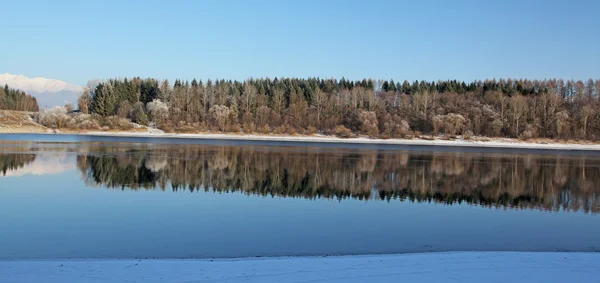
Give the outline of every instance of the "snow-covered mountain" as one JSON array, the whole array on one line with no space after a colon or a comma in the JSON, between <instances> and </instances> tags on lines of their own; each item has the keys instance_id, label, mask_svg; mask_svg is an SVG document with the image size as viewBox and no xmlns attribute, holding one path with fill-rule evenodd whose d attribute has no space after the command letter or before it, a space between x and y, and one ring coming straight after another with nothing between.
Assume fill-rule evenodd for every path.
<instances>
[{"instance_id":1,"label":"snow-covered mountain","mask_svg":"<svg viewBox=\"0 0 600 283\"><path fill-rule=\"evenodd\" d=\"M61 80L42 78L44 77L29 78L22 75L14 75L6 73L4 74L0 74L0 86L4 86L5 84L12 88L19 89L35 97L38 101L40 109L49 108L58 105L63 105L67 103L71 103L76 104L77 99L83 91L84 87L67 83Z\"/></svg>"}]
</instances>

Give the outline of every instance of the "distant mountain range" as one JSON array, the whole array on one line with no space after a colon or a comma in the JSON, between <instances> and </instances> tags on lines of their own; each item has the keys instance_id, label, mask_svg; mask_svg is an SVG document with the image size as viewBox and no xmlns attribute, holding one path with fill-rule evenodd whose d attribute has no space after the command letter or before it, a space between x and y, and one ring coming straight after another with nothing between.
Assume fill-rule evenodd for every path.
<instances>
[{"instance_id":1,"label":"distant mountain range","mask_svg":"<svg viewBox=\"0 0 600 283\"><path fill-rule=\"evenodd\" d=\"M4 74L0 74L0 85L2 86L7 85L12 88L19 89L37 98L40 109L49 108L59 105L64 105L68 103L73 103L75 106L78 98L83 91L85 87L66 83L66 82L54 79L49 79L41 77L29 78L22 75L14 75L6 73Z\"/></svg>"}]
</instances>

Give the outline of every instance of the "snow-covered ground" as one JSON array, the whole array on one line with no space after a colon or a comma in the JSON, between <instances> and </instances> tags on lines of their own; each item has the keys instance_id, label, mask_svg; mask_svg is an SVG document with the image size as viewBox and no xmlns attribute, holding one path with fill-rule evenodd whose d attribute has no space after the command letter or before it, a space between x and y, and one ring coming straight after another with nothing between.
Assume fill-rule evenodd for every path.
<instances>
[{"instance_id":1,"label":"snow-covered ground","mask_svg":"<svg viewBox=\"0 0 600 283\"><path fill-rule=\"evenodd\" d=\"M163 138L213 139L232 140L265 141L313 142L314 143L339 143L362 144L415 145L455 146L464 147L508 148L531 149L545 149L568 150L600 150L600 144L595 144L555 143L551 142L543 143L524 142L513 139L503 139L497 138L484 141L465 140L463 139L450 140L396 139L374 139L363 137L346 139L329 136L316 135L314 136L291 136L240 134L214 134L210 133L202 134L175 134L163 133L159 131L150 131L146 132L92 132L82 133L83 135L100 136L144 137Z\"/></svg>"},{"instance_id":2,"label":"snow-covered ground","mask_svg":"<svg viewBox=\"0 0 600 283\"><path fill-rule=\"evenodd\" d=\"M463 282L597 282L600 278L600 253L540 253L500 252L459 252L457 253L436 253L362 256L237 259L203 260L53 260L31 261L8 261L0 262L0 282L6 283L29 282L65 283L74 282L280 282Z\"/></svg>"}]
</instances>

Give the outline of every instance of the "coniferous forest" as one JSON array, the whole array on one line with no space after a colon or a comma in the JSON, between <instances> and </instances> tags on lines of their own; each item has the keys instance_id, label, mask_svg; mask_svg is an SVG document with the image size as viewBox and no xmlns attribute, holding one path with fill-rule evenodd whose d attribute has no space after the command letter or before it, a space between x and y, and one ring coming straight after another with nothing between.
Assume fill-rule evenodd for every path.
<instances>
[{"instance_id":1,"label":"coniferous forest","mask_svg":"<svg viewBox=\"0 0 600 283\"><path fill-rule=\"evenodd\" d=\"M0 110L6 110L29 111L35 112L39 111L39 107L37 101L33 96L29 95L22 91L10 88L6 85L0 89Z\"/></svg>"},{"instance_id":2,"label":"coniferous forest","mask_svg":"<svg viewBox=\"0 0 600 283\"><path fill-rule=\"evenodd\" d=\"M365 79L357 82L343 79L298 78L250 79L244 81L208 80L176 81L172 84L166 80L133 78L129 79L112 79L100 83L84 93L78 101L81 112L105 116L118 116L142 124L152 124L166 131L179 132L196 132L209 131L287 134L309 134L318 133L349 137L360 135L383 138L400 138L411 135L428 134L451 136L461 135L467 137L472 135L494 137L572 139L598 140L600 136L600 118L598 114L600 93L600 80L579 81L556 79L540 80L506 79L465 82L453 80L432 82L423 81L401 82Z\"/></svg>"}]
</instances>

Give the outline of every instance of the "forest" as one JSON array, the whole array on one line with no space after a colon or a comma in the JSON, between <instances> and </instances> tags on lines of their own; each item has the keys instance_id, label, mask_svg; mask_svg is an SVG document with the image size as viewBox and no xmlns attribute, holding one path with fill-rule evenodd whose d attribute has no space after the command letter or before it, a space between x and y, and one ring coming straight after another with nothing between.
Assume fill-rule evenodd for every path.
<instances>
[{"instance_id":1,"label":"forest","mask_svg":"<svg viewBox=\"0 0 600 283\"><path fill-rule=\"evenodd\" d=\"M151 124L168 132L200 132L207 131L288 134L326 134L348 137L359 135L382 138L399 138L424 134L468 137L472 136L507 137L526 139L535 138L598 140L600 136L599 102L600 92L600 80L579 81L556 79L547 80L507 79L478 81L467 83L454 80L431 82L424 81L404 82L365 79L357 81L311 78L307 79L281 78L249 79L245 81L208 80L176 81L172 85L166 80L133 78L129 79L112 79L100 83L84 93L78 101L80 111L106 117L113 116L130 119L139 124Z\"/></svg>"},{"instance_id":2,"label":"forest","mask_svg":"<svg viewBox=\"0 0 600 283\"><path fill-rule=\"evenodd\" d=\"M10 88L6 85L2 88L0 88L0 110L7 110L26 111L35 112L39 111L39 107L36 98L22 91Z\"/></svg>"}]
</instances>

